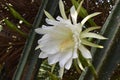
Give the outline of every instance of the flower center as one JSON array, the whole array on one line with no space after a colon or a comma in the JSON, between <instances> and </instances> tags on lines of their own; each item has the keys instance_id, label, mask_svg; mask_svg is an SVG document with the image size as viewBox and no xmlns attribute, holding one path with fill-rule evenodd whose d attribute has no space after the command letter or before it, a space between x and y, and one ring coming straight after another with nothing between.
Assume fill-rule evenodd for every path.
<instances>
[{"instance_id":1,"label":"flower center","mask_svg":"<svg viewBox=\"0 0 120 80\"><path fill-rule=\"evenodd\" d=\"M74 41L72 37L65 39L60 45L60 51L64 51L64 50L72 48L74 45Z\"/></svg>"}]
</instances>

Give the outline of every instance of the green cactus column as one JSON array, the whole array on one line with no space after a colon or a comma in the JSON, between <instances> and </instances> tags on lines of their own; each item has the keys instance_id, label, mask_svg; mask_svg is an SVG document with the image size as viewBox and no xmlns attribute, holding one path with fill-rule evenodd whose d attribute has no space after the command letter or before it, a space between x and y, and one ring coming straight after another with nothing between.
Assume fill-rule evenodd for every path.
<instances>
[{"instance_id":1,"label":"green cactus column","mask_svg":"<svg viewBox=\"0 0 120 80\"><path fill-rule=\"evenodd\" d=\"M101 31L101 35L102 34L109 39L105 41L99 41L99 45L100 44L104 46L104 49L93 49L93 64L95 67L98 74L98 80L109 80L112 75L114 70L117 68L118 64L120 64L120 0L117 0L115 6L114 6L112 11L111 12L111 13L107 19ZM86 75L82 77L85 77L81 79L86 80L94 80L89 70L88 69L87 73L83 74ZM115 80L119 80L120 78L118 79L113 79Z\"/></svg>"},{"instance_id":2,"label":"green cactus column","mask_svg":"<svg viewBox=\"0 0 120 80\"><path fill-rule=\"evenodd\" d=\"M55 12L58 5L58 0L51 0L53 1L49 0L42 0L42 2L37 15L36 14L36 18L32 26L33 26L33 28L30 33L25 46L22 54L21 57L18 67L15 74L14 75L13 80L36 80L35 78L35 74L36 74L38 70L38 66L41 64L42 60L38 60L38 58L39 52L35 51L35 47L38 45L36 44L39 37L37 36L34 30L36 28L40 26L41 26L42 22L44 22L45 15L44 14L44 10L46 10L53 15L54 15Z\"/></svg>"}]
</instances>

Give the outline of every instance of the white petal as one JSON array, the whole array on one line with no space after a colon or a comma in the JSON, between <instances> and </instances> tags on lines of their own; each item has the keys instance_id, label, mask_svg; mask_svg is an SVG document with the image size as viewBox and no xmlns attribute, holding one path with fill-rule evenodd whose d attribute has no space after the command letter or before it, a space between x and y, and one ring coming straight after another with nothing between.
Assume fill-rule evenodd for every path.
<instances>
[{"instance_id":1,"label":"white petal","mask_svg":"<svg viewBox=\"0 0 120 80\"><path fill-rule=\"evenodd\" d=\"M34 49L36 50L41 48L41 46L39 45Z\"/></svg>"},{"instance_id":2,"label":"white petal","mask_svg":"<svg viewBox=\"0 0 120 80\"><path fill-rule=\"evenodd\" d=\"M59 21L63 21L64 19L62 17L58 16L57 17L56 19Z\"/></svg>"},{"instance_id":3,"label":"white petal","mask_svg":"<svg viewBox=\"0 0 120 80\"><path fill-rule=\"evenodd\" d=\"M54 54L59 51L59 45L61 44L61 40L59 39L55 39L50 37L52 36L46 34L46 35L43 36L38 42L38 44L42 47L40 47L42 51L48 53L49 51L49 54Z\"/></svg>"},{"instance_id":4,"label":"white petal","mask_svg":"<svg viewBox=\"0 0 120 80\"><path fill-rule=\"evenodd\" d=\"M61 38L56 38L56 35L52 34L54 35L48 34L43 35L45 36L41 36L43 37L39 40L38 41L39 45L41 42L44 43L49 42L55 40L61 41L59 39Z\"/></svg>"},{"instance_id":5,"label":"white petal","mask_svg":"<svg viewBox=\"0 0 120 80\"><path fill-rule=\"evenodd\" d=\"M62 1L63 0L60 0L59 3L59 7L61 15L64 19L67 19L67 17L65 13L64 5Z\"/></svg>"},{"instance_id":6,"label":"white petal","mask_svg":"<svg viewBox=\"0 0 120 80\"><path fill-rule=\"evenodd\" d=\"M50 55L48 58L48 63L51 64L49 65L54 64L59 61L59 58L61 54L57 53L56 54Z\"/></svg>"},{"instance_id":7,"label":"white petal","mask_svg":"<svg viewBox=\"0 0 120 80\"><path fill-rule=\"evenodd\" d=\"M38 39L38 44L42 45L40 46L48 44L49 43L60 43L61 42L63 38L52 35L46 34L39 40Z\"/></svg>"},{"instance_id":8,"label":"white petal","mask_svg":"<svg viewBox=\"0 0 120 80\"><path fill-rule=\"evenodd\" d=\"M91 38L104 39L108 39L104 37L95 33L88 32L90 33L85 33L81 34L81 38L91 37Z\"/></svg>"},{"instance_id":9,"label":"white petal","mask_svg":"<svg viewBox=\"0 0 120 80\"><path fill-rule=\"evenodd\" d=\"M44 10L45 15L50 19L55 20L52 15L51 15L46 11Z\"/></svg>"},{"instance_id":10,"label":"white petal","mask_svg":"<svg viewBox=\"0 0 120 80\"><path fill-rule=\"evenodd\" d=\"M100 14L100 12L97 12L93 13L85 17L81 22L82 26L86 23L87 20L99 14Z\"/></svg>"},{"instance_id":11,"label":"white petal","mask_svg":"<svg viewBox=\"0 0 120 80\"><path fill-rule=\"evenodd\" d=\"M85 71L85 70L81 63L79 59L77 57L77 62L80 69L84 71Z\"/></svg>"},{"instance_id":12,"label":"white petal","mask_svg":"<svg viewBox=\"0 0 120 80\"><path fill-rule=\"evenodd\" d=\"M51 26L47 27L49 26L42 25L42 28L39 28L35 29L35 32L39 34L45 34L53 32L53 27Z\"/></svg>"},{"instance_id":13,"label":"white petal","mask_svg":"<svg viewBox=\"0 0 120 80\"><path fill-rule=\"evenodd\" d=\"M86 33L94 30L102 28L99 26L95 26L97 27L90 27L85 29L82 33Z\"/></svg>"},{"instance_id":14,"label":"white petal","mask_svg":"<svg viewBox=\"0 0 120 80\"><path fill-rule=\"evenodd\" d=\"M85 39L81 39L82 44L93 47L102 48L103 48L103 46L93 43Z\"/></svg>"},{"instance_id":15,"label":"white petal","mask_svg":"<svg viewBox=\"0 0 120 80\"><path fill-rule=\"evenodd\" d=\"M54 54L58 52L60 49L59 48L59 44L61 43L57 42L52 41L54 42L50 42L43 44L45 45L41 45L41 50L44 52L49 52L50 54Z\"/></svg>"},{"instance_id":16,"label":"white petal","mask_svg":"<svg viewBox=\"0 0 120 80\"><path fill-rule=\"evenodd\" d=\"M70 35L72 33L70 28L67 27L63 24L59 25L54 28L54 30L53 34L59 35L59 37L64 36L62 37Z\"/></svg>"},{"instance_id":17,"label":"white petal","mask_svg":"<svg viewBox=\"0 0 120 80\"><path fill-rule=\"evenodd\" d=\"M77 43L76 46L74 48L73 53L73 57L71 58L78 58L77 49Z\"/></svg>"},{"instance_id":18,"label":"white petal","mask_svg":"<svg viewBox=\"0 0 120 80\"><path fill-rule=\"evenodd\" d=\"M76 24L77 22L77 11L76 11L74 6L72 6L70 10L70 13L72 18L73 24Z\"/></svg>"},{"instance_id":19,"label":"white petal","mask_svg":"<svg viewBox=\"0 0 120 80\"><path fill-rule=\"evenodd\" d=\"M42 30L44 29L38 28L34 30L36 31L35 32L39 34L44 34L46 33Z\"/></svg>"},{"instance_id":20,"label":"white petal","mask_svg":"<svg viewBox=\"0 0 120 80\"><path fill-rule=\"evenodd\" d=\"M44 34L46 35L42 36L42 38L38 40L38 44L40 44L40 42L47 40L51 37L50 36L49 34Z\"/></svg>"},{"instance_id":21,"label":"white petal","mask_svg":"<svg viewBox=\"0 0 120 80\"><path fill-rule=\"evenodd\" d=\"M69 24L71 25L71 23L70 19L66 19L68 20L62 18L59 16L58 15L56 19L62 23L66 25L70 25Z\"/></svg>"},{"instance_id":22,"label":"white petal","mask_svg":"<svg viewBox=\"0 0 120 80\"><path fill-rule=\"evenodd\" d=\"M73 58L78 58L77 52L75 52L74 51L72 59Z\"/></svg>"},{"instance_id":23,"label":"white petal","mask_svg":"<svg viewBox=\"0 0 120 80\"><path fill-rule=\"evenodd\" d=\"M39 56L39 58L44 58L48 57L48 54L47 54L43 52L41 52Z\"/></svg>"},{"instance_id":24,"label":"white petal","mask_svg":"<svg viewBox=\"0 0 120 80\"><path fill-rule=\"evenodd\" d=\"M58 25L60 23L58 21L46 18L46 23L50 25Z\"/></svg>"},{"instance_id":25,"label":"white petal","mask_svg":"<svg viewBox=\"0 0 120 80\"><path fill-rule=\"evenodd\" d=\"M72 64L72 59L71 57L65 65L65 67L68 71L69 70Z\"/></svg>"},{"instance_id":26,"label":"white petal","mask_svg":"<svg viewBox=\"0 0 120 80\"><path fill-rule=\"evenodd\" d=\"M60 52L61 56L59 62L60 67L64 67L66 63L67 61L68 63L68 61L72 56L72 51L70 50L66 50L68 51L65 51L61 53Z\"/></svg>"},{"instance_id":27,"label":"white petal","mask_svg":"<svg viewBox=\"0 0 120 80\"><path fill-rule=\"evenodd\" d=\"M80 50L83 57L86 58L92 58L90 51L85 47L82 45L80 45L79 50Z\"/></svg>"}]
</instances>

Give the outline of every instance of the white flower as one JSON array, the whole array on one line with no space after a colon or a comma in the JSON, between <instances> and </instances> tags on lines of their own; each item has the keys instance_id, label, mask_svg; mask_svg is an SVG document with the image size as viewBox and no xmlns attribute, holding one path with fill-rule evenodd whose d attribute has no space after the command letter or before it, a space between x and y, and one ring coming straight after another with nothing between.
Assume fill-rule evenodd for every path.
<instances>
[{"instance_id":1,"label":"white flower","mask_svg":"<svg viewBox=\"0 0 120 80\"><path fill-rule=\"evenodd\" d=\"M56 20L48 13L45 10L45 14L46 14L48 18L46 18L46 23L48 24L47 26L43 25L42 24L42 28L39 28L35 29L36 32L40 34L43 34L43 37L39 40L38 41L38 47L36 47L41 49L41 54L40 52L39 58L48 58L48 62L50 65L59 62L60 67L63 68L70 69L70 68L72 64L72 60L78 58L78 55L77 50L79 50L84 58L89 59L93 58L92 57L90 52L84 45L95 47L102 48L102 46L92 43L87 40L88 37L100 39L107 39L95 33L89 32L91 31L100 28L98 27L91 27L83 31L83 29L82 31L83 26L88 19L99 14L100 13L94 13L90 15L89 15L85 18L79 23L77 23L77 15L78 15L77 11L76 11L74 6L71 7L70 12L71 19L68 19L66 15L64 10L64 6L61 0L60 1L59 3L61 15L63 17L58 16L56 19ZM80 61L78 59L78 65L80 65ZM81 67L80 67L81 69L83 68Z\"/></svg>"}]
</instances>

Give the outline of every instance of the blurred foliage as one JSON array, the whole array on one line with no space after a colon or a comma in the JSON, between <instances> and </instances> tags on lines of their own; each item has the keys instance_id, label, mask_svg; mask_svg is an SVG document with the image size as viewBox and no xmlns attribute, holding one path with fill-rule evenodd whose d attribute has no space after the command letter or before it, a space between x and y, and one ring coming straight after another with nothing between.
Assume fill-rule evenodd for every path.
<instances>
[{"instance_id":1,"label":"blurred foliage","mask_svg":"<svg viewBox=\"0 0 120 80\"><path fill-rule=\"evenodd\" d=\"M26 37L23 36L29 35L28 34L30 29L31 28L27 26L31 26L31 25L33 22L39 7L40 6L39 1L40 0L33 1L35 2L31 2L28 0L0 0L0 24L2 27L2 31L0 33L0 80L12 80L12 77L17 67L22 51L23 51L24 45L26 41ZM8 8L8 4L12 5ZM5 21L2 19L7 19L5 24ZM18 15L17 16L17 19L15 16L14 15ZM14 12L14 14L13 16L13 14L10 13ZM27 21L22 21L23 19ZM28 23L29 21L29 25ZM22 32L22 36L21 34Z\"/></svg>"},{"instance_id":2,"label":"blurred foliage","mask_svg":"<svg viewBox=\"0 0 120 80\"><path fill-rule=\"evenodd\" d=\"M31 27L31 24L22 17L12 6L8 4L8 8L11 14L17 19L21 20L22 21L27 25L29 26L27 27Z\"/></svg>"},{"instance_id":3,"label":"blurred foliage","mask_svg":"<svg viewBox=\"0 0 120 80\"><path fill-rule=\"evenodd\" d=\"M37 80L58 80L58 77L56 75L58 75L58 69L59 69L58 66L55 67L52 73L51 73L51 68L53 67L48 64L47 60L45 60L42 63L39 69L39 71L38 71ZM55 76L54 74L56 74ZM53 74L54 73L54 74Z\"/></svg>"},{"instance_id":4,"label":"blurred foliage","mask_svg":"<svg viewBox=\"0 0 120 80\"><path fill-rule=\"evenodd\" d=\"M59 71L58 73L59 69L59 65L57 64L56 63L56 67L55 67L53 72L51 74L51 70L52 66L49 65L47 61L48 60L44 60L41 65L38 72L37 79L38 80L59 80L58 75L59 77ZM74 66L72 66L72 67L69 71L67 70L64 71L63 80L74 80L79 78L80 73L77 72Z\"/></svg>"},{"instance_id":5,"label":"blurred foliage","mask_svg":"<svg viewBox=\"0 0 120 80\"><path fill-rule=\"evenodd\" d=\"M20 34L24 37L27 38L27 34L26 34L17 28L17 26L10 21L6 19L4 19L5 24L10 28L8 29L10 29Z\"/></svg>"}]
</instances>

